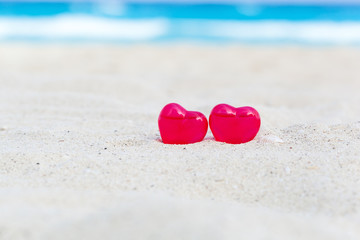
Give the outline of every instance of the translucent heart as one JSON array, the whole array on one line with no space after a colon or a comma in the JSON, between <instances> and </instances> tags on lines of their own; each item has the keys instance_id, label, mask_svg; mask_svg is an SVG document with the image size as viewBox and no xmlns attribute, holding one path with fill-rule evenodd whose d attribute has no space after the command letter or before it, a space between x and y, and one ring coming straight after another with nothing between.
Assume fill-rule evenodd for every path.
<instances>
[{"instance_id":1,"label":"translucent heart","mask_svg":"<svg viewBox=\"0 0 360 240\"><path fill-rule=\"evenodd\" d=\"M178 104L174 103L170 103L165 106L160 113L158 120L158 122L160 133L163 143L170 144L188 144L202 141L207 133L208 127L208 123L205 115L199 112L192 111L188 111L184 108Z\"/></svg>"},{"instance_id":2,"label":"translucent heart","mask_svg":"<svg viewBox=\"0 0 360 240\"><path fill-rule=\"evenodd\" d=\"M236 108L226 104L220 104L214 107L210 115L209 121L211 130L214 136L216 141L217 141L235 144L245 143L250 141L254 139L260 128L261 121L259 113L255 109L251 107L242 107Z\"/></svg>"}]
</instances>

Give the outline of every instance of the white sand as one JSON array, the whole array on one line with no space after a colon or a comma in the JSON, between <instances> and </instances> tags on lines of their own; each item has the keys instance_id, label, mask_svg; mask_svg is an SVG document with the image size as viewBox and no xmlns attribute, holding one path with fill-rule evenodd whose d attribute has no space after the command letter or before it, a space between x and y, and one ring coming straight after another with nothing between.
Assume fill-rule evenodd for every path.
<instances>
[{"instance_id":1,"label":"white sand","mask_svg":"<svg viewBox=\"0 0 360 240\"><path fill-rule=\"evenodd\" d=\"M360 239L360 49L352 48L209 46L150 46L8 45L1 44L0 52L0 239L284 239ZM181 146L165 145L160 142L157 121L159 110L169 102L178 102L188 109L201 111L208 116L213 106L223 102L237 106L249 105L258 109L262 118L262 128L256 139L248 144L232 145L214 142L210 130L204 142Z\"/></svg>"}]
</instances>

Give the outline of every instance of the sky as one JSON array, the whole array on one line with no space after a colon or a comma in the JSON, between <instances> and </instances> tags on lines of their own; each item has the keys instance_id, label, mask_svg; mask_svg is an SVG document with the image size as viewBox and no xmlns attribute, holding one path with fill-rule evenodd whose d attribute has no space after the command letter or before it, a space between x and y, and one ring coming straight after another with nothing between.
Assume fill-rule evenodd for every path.
<instances>
[{"instance_id":1,"label":"sky","mask_svg":"<svg viewBox=\"0 0 360 240\"><path fill-rule=\"evenodd\" d=\"M309 4L307 3L316 4L360 4L360 0L0 0L0 2L99 2L110 1L115 2L113 1L120 2L165 2L169 3L173 2L190 3L223 3L227 2L236 3L272 3L295 4Z\"/></svg>"}]
</instances>

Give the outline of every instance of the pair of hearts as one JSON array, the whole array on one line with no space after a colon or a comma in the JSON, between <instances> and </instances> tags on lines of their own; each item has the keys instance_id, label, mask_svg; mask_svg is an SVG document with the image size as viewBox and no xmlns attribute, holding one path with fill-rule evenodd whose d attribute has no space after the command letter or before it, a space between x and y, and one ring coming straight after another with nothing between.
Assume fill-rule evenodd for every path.
<instances>
[{"instance_id":1,"label":"pair of hearts","mask_svg":"<svg viewBox=\"0 0 360 240\"><path fill-rule=\"evenodd\" d=\"M220 104L214 107L210 115L209 124L216 141L237 144L249 142L256 136L260 128L260 115L253 107L242 107L236 108L226 104ZM177 103L170 103L165 106L160 113L158 120L158 122L160 133L163 143L170 144L188 144L202 141L207 133L208 127L208 121L203 113L192 111L188 111Z\"/></svg>"}]
</instances>

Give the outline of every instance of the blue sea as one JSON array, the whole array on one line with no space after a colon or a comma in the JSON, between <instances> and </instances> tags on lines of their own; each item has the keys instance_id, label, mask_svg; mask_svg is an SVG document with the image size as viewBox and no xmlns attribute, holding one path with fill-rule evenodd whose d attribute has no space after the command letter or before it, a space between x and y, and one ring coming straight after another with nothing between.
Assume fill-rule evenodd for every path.
<instances>
[{"instance_id":1,"label":"blue sea","mask_svg":"<svg viewBox=\"0 0 360 240\"><path fill-rule=\"evenodd\" d=\"M81 2L24 2L0 1L0 41L77 41L133 43L153 42L193 41L216 42L266 43L330 44L341 45L360 45L360 4L344 5L339 4L323 5L249 4L231 3L225 4L213 3L209 4L183 3L127 3L115 1Z\"/></svg>"}]
</instances>

